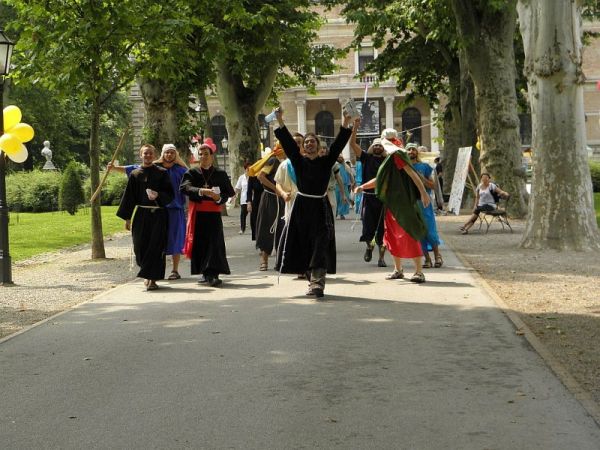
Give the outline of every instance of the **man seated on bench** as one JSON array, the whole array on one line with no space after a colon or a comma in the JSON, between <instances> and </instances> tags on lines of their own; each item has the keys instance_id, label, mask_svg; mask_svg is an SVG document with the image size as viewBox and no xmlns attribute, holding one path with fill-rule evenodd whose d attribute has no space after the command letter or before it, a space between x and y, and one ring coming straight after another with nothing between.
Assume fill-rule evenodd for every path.
<instances>
[{"instance_id":1,"label":"man seated on bench","mask_svg":"<svg viewBox=\"0 0 600 450\"><path fill-rule=\"evenodd\" d=\"M481 173L480 182L476 190L475 205L472 216L469 219L464 225L460 227L462 234L468 234L468 230L475 224L481 212L492 211L497 208L497 201L501 198L508 198L509 194L490 181L490 175L487 173Z\"/></svg>"}]
</instances>

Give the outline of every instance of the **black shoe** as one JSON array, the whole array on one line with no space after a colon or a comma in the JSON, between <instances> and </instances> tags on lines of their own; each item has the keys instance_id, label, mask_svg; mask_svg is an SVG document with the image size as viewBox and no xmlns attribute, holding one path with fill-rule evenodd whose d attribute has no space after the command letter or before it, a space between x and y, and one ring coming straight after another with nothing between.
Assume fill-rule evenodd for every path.
<instances>
[{"instance_id":1,"label":"black shoe","mask_svg":"<svg viewBox=\"0 0 600 450\"><path fill-rule=\"evenodd\" d=\"M221 284L222 286L223 281L217 277L215 277L209 281L209 285L212 287L219 287Z\"/></svg>"},{"instance_id":2,"label":"black shoe","mask_svg":"<svg viewBox=\"0 0 600 450\"><path fill-rule=\"evenodd\" d=\"M314 296L318 298L320 298L324 296L324 290L321 288L316 287L312 288L311 286L306 293L307 296Z\"/></svg>"},{"instance_id":3,"label":"black shoe","mask_svg":"<svg viewBox=\"0 0 600 450\"><path fill-rule=\"evenodd\" d=\"M387 267L387 265L383 259L379 259L378 262L378 267Z\"/></svg>"},{"instance_id":4,"label":"black shoe","mask_svg":"<svg viewBox=\"0 0 600 450\"><path fill-rule=\"evenodd\" d=\"M365 262L369 262L373 259L372 258L373 247L369 246L368 245L364 255L364 260Z\"/></svg>"}]
</instances>

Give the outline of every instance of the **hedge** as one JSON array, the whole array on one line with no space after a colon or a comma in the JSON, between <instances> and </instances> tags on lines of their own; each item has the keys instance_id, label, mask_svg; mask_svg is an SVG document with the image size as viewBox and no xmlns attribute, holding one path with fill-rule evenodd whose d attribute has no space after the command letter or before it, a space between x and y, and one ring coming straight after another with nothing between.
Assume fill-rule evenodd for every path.
<instances>
[{"instance_id":1,"label":"hedge","mask_svg":"<svg viewBox=\"0 0 600 450\"><path fill-rule=\"evenodd\" d=\"M593 187L593 192L600 192L600 162L596 161L590 161L590 169Z\"/></svg>"},{"instance_id":2,"label":"hedge","mask_svg":"<svg viewBox=\"0 0 600 450\"><path fill-rule=\"evenodd\" d=\"M17 212L47 212L59 210L59 189L62 177L61 173L57 171L49 171L36 170L28 172L14 172L6 177L6 185L7 203L10 210ZM127 177L123 174L111 172L102 190L101 205L118 205L127 182ZM85 177L84 186L84 203L88 203L91 196L90 188L89 171L82 167L78 167L77 171L80 177Z\"/></svg>"}]
</instances>

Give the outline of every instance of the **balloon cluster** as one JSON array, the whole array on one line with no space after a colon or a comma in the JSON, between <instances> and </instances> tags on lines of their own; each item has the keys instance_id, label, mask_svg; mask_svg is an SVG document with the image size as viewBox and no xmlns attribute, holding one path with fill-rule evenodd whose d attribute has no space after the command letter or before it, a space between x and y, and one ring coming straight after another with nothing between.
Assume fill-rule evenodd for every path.
<instances>
[{"instance_id":1,"label":"balloon cluster","mask_svg":"<svg viewBox=\"0 0 600 450\"><path fill-rule=\"evenodd\" d=\"M29 125L21 122L22 115L21 111L17 106L11 105L3 109L4 127L4 133L0 138L0 150L4 151L11 160L17 163L22 163L27 159L28 155L27 149L23 143L31 140L34 136L34 129Z\"/></svg>"}]
</instances>

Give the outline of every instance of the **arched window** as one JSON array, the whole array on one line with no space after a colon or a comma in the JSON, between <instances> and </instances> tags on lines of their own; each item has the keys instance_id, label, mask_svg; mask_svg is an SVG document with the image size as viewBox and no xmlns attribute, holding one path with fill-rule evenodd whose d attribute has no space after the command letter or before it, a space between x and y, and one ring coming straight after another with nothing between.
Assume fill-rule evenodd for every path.
<instances>
[{"instance_id":1,"label":"arched window","mask_svg":"<svg viewBox=\"0 0 600 450\"><path fill-rule=\"evenodd\" d=\"M333 142L335 135L334 118L332 113L328 111L320 111L315 117L315 133L319 136L322 143L328 147Z\"/></svg>"},{"instance_id":2,"label":"arched window","mask_svg":"<svg viewBox=\"0 0 600 450\"><path fill-rule=\"evenodd\" d=\"M422 144L421 115L420 111L416 108L412 107L404 110L402 114L402 122L403 140L407 141L405 143L411 142L420 145ZM412 130L409 132L413 135L407 140L405 131L407 130Z\"/></svg>"},{"instance_id":3,"label":"arched window","mask_svg":"<svg viewBox=\"0 0 600 450\"><path fill-rule=\"evenodd\" d=\"M216 115L211 118L212 138L217 146L219 153L223 154L222 142L223 138L228 136L226 128L226 118L222 115Z\"/></svg>"}]
</instances>

